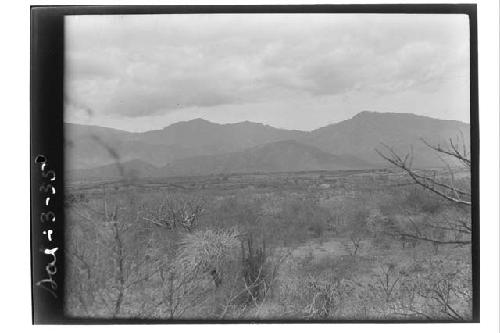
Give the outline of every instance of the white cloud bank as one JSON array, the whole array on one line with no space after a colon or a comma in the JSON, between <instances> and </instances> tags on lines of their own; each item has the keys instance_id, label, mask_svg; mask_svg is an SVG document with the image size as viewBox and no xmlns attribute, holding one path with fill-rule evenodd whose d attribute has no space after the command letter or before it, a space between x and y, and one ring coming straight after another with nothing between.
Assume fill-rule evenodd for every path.
<instances>
[{"instance_id":1,"label":"white cloud bank","mask_svg":"<svg viewBox=\"0 0 500 333\"><path fill-rule=\"evenodd\" d=\"M95 124L138 131L164 127L173 122L200 117L217 122L255 121L286 128L310 129L347 118L362 110L409 112L447 119L469 121L469 37L467 15L323 14L201 14L195 15L71 16L66 18L66 121Z\"/></svg>"}]
</instances>

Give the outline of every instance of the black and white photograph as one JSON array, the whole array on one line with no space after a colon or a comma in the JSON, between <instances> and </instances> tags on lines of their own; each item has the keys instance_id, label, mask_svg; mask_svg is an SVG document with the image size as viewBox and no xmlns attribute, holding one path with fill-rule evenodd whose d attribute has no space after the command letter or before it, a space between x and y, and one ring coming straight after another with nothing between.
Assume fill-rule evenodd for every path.
<instances>
[{"instance_id":1,"label":"black and white photograph","mask_svg":"<svg viewBox=\"0 0 500 333\"><path fill-rule=\"evenodd\" d=\"M65 312L75 317L194 319L472 319L471 230L468 19L465 15L305 14L106 15L65 17L65 104L67 281Z\"/></svg>"},{"instance_id":2,"label":"black and white photograph","mask_svg":"<svg viewBox=\"0 0 500 333\"><path fill-rule=\"evenodd\" d=\"M221 6L78 6L31 8L31 222L30 226L32 319L34 324L93 324L362 323L479 323L479 125L477 12L474 4L415 5Z\"/></svg>"},{"instance_id":3,"label":"black and white photograph","mask_svg":"<svg viewBox=\"0 0 500 333\"><path fill-rule=\"evenodd\" d=\"M66 258L64 311L67 316L83 318L135 318L185 320L433 320L471 321L473 312L471 231L470 60L468 15L436 14L238 14L106 15L78 15L65 17L64 81L65 217Z\"/></svg>"}]
</instances>

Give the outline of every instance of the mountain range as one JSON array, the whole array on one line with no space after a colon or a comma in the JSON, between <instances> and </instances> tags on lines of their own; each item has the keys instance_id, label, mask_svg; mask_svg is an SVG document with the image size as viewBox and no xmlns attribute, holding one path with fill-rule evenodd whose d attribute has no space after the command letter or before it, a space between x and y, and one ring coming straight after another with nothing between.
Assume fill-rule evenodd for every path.
<instances>
[{"instance_id":1,"label":"mountain range","mask_svg":"<svg viewBox=\"0 0 500 333\"><path fill-rule=\"evenodd\" d=\"M102 127L65 123L65 144L66 167L70 178L82 179L99 178L115 178L125 174L140 177L155 177L201 175L224 173L270 172L318 170L364 169L384 167L388 164L373 150L383 143L402 153L406 152L412 147L415 156L414 165L420 167L429 167L442 165L437 155L420 141L421 137L433 144L446 144L451 137L463 136L464 142L469 142L469 124L457 121L436 119L412 114L363 111L352 118L311 131L287 130L247 121L233 124L218 124L201 119L179 122L159 130L135 133Z\"/></svg>"}]
</instances>

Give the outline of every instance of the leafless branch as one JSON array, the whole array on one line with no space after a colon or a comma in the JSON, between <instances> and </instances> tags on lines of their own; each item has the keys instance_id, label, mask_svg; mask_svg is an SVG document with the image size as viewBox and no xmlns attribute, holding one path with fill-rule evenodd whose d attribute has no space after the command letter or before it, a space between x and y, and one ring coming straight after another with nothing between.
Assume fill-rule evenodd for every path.
<instances>
[{"instance_id":1,"label":"leafless branch","mask_svg":"<svg viewBox=\"0 0 500 333\"><path fill-rule=\"evenodd\" d=\"M421 140L425 145L434 150L438 152L455 158L461 162L466 166L469 168L471 167L471 161L469 157L465 147L465 142L463 147L463 151L459 151L458 146L458 144L454 142L451 138L449 140L450 148L444 148L440 145L432 145L428 143L425 139L421 138Z\"/></svg>"},{"instance_id":2,"label":"leafless branch","mask_svg":"<svg viewBox=\"0 0 500 333\"><path fill-rule=\"evenodd\" d=\"M404 158L400 157L394 150L394 149L384 144L383 145L389 153L384 154L380 150L376 149L376 151L379 155L390 163L401 169L407 173L413 180L417 184L447 200L460 205L471 206L471 201L458 198L447 193L442 189L453 189L451 190L457 193L459 190L452 188L448 185L435 181L435 180L420 174L410 167L412 166L406 161L411 160L410 153L406 154Z\"/></svg>"}]
</instances>

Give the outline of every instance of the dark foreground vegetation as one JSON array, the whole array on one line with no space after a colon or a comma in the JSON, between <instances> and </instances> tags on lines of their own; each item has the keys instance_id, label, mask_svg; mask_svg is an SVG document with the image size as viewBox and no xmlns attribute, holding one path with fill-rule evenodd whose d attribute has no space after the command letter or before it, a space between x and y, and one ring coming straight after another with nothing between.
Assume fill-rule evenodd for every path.
<instances>
[{"instance_id":1,"label":"dark foreground vegetation","mask_svg":"<svg viewBox=\"0 0 500 333\"><path fill-rule=\"evenodd\" d=\"M213 319L300 319L327 320L344 319L471 320L472 289L471 284L470 207L453 202L415 183L403 172L372 171L368 172L330 172L258 175L232 175L173 180L155 184L146 182L82 185L69 189L66 195L68 256L66 312L72 316L102 318ZM453 172L453 183L456 188L469 189L469 171ZM421 171L436 181L450 181L451 174L446 170Z\"/></svg>"}]
</instances>

